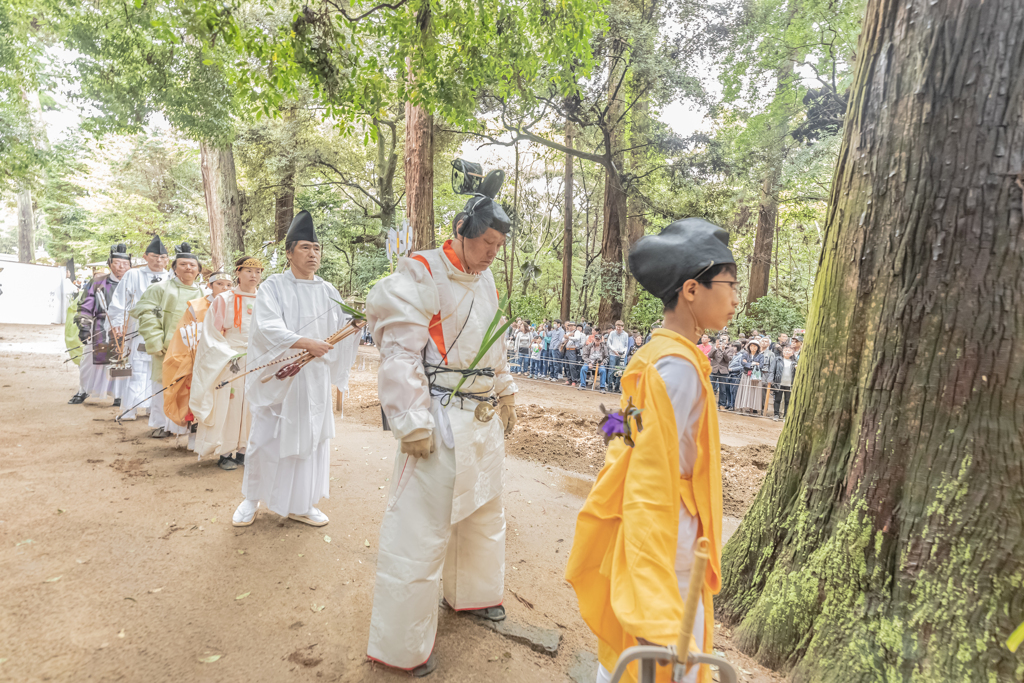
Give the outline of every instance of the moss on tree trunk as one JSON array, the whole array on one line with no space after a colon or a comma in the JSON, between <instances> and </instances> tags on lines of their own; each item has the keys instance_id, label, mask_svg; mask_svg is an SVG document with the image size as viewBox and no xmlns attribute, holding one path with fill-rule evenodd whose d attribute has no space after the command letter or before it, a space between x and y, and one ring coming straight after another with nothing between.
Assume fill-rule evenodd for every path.
<instances>
[{"instance_id":1,"label":"moss on tree trunk","mask_svg":"<svg viewBox=\"0 0 1024 683\"><path fill-rule=\"evenodd\" d=\"M715 609L724 620L735 623L738 645L768 665L788 669L794 681L1024 681L1024 651L1012 655L1002 643L1024 616L1024 203L1024 4L1017 0L870 0L861 39L805 346L798 368L793 406L765 484L723 557L724 587Z\"/></svg>"}]
</instances>

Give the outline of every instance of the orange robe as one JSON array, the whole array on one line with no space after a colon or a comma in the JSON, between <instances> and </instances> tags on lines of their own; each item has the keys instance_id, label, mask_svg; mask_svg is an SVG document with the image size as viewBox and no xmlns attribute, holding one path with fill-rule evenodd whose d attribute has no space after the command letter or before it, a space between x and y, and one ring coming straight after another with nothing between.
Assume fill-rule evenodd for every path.
<instances>
[{"instance_id":1,"label":"orange robe","mask_svg":"<svg viewBox=\"0 0 1024 683\"><path fill-rule=\"evenodd\" d=\"M211 303L205 296L191 301L179 322L174 335L171 340L163 361L162 375L163 385L168 388L164 391L164 414L178 426L184 426L194 420L189 405L191 381L195 350L187 344L182 334L182 329L195 323L194 330L198 332ZM189 334L193 338L198 339L197 334ZM178 378L184 378L172 386Z\"/></svg>"},{"instance_id":2,"label":"orange robe","mask_svg":"<svg viewBox=\"0 0 1024 683\"><path fill-rule=\"evenodd\" d=\"M714 626L712 598L721 588L722 495L719 433L708 359L692 342L673 332L659 328L631 359L622 378L622 410L631 396L635 407L642 409L643 430L638 433L632 424L635 447L628 447L617 437L608 446L606 461L578 517L574 541L565 575L577 593L582 618L599 639L599 661L612 672L622 651L637 644L638 636L660 645L676 644L681 625L683 602L674 566L677 548L680 506L684 504L691 515L699 520L699 533L711 542L710 557L702 588L705 618L701 649L712 653ZM666 356L680 356L697 368L703 390L704 406L696 429L697 458L691 479L680 477L679 443L673 408L664 383L654 364ZM658 667L658 681L671 679L671 667ZM702 666L699 681L711 683L709 667ZM626 678L635 681L635 665L631 667Z\"/></svg>"}]
</instances>

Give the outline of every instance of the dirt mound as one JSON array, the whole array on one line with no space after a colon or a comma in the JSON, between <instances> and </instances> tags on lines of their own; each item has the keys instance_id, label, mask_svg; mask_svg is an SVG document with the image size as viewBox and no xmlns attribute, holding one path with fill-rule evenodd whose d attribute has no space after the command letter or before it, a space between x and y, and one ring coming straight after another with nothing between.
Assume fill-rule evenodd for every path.
<instances>
[{"instance_id":1,"label":"dirt mound","mask_svg":"<svg viewBox=\"0 0 1024 683\"><path fill-rule=\"evenodd\" d=\"M583 416L573 412L557 411L533 404L517 405L518 422L513 434L506 442L506 453L542 464L550 464L574 472L595 476L604 464L605 446L598 428L599 420Z\"/></svg>"},{"instance_id":2,"label":"dirt mound","mask_svg":"<svg viewBox=\"0 0 1024 683\"><path fill-rule=\"evenodd\" d=\"M725 514L729 516L742 517L750 507L762 484L774 454L774 447L766 444L757 444L739 447L722 446L723 508Z\"/></svg>"}]
</instances>

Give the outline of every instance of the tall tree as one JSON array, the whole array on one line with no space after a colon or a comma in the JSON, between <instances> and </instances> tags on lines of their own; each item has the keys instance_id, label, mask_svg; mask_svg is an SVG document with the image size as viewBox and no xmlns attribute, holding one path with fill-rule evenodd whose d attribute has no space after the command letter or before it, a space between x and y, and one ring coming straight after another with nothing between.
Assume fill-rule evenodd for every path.
<instances>
[{"instance_id":1,"label":"tall tree","mask_svg":"<svg viewBox=\"0 0 1024 683\"><path fill-rule=\"evenodd\" d=\"M762 490L724 553L719 615L734 623L738 646L768 665L790 669L790 680L851 683L881 681L1012 681L1024 676L1024 652L1013 655L1002 644L1024 615L1020 588L1024 579L1024 464L1024 322L1018 302L1024 301L1024 173L1024 70L1024 5L1015 0L969 3L962 0L870 0L863 27L839 162L834 178L808 334L796 382L794 404Z\"/></svg>"},{"instance_id":2,"label":"tall tree","mask_svg":"<svg viewBox=\"0 0 1024 683\"><path fill-rule=\"evenodd\" d=\"M201 143L204 185L210 229L213 264L218 267L244 249L239 195L231 143L235 135L233 117L235 97L223 69L203 42L205 27L188 2L121 3L104 0L86 5L72 5L65 20L67 45L82 55L75 62L79 77L80 91L77 96L93 105L99 113L86 120L85 128L97 133L140 133L154 113L160 112L183 135Z\"/></svg>"},{"instance_id":3,"label":"tall tree","mask_svg":"<svg viewBox=\"0 0 1024 683\"><path fill-rule=\"evenodd\" d=\"M574 206L573 173L574 158L571 153L566 153L564 164L563 244L562 253L562 270L560 312L560 317L563 321L570 319L572 290L573 248L573 210ZM565 145L570 151L573 147L573 132L571 122L566 122Z\"/></svg>"}]
</instances>

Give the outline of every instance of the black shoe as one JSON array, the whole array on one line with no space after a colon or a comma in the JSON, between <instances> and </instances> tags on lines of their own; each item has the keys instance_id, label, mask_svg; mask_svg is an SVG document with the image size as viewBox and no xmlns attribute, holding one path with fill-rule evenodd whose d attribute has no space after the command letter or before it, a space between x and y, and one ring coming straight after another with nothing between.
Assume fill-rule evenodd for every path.
<instances>
[{"instance_id":1,"label":"black shoe","mask_svg":"<svg viewBox=\"0 0 1024 683\"><path fill-rule=\"evenodd\" d=\"M166 438L173 435L167 431L163 428L156 428L149 434L150 438L155 438L159 439Z\"/></svg>"},{"instance_id":2,"label":"black shoe","mask_svg":"<svg viewBox=\"0 0 1024 683\"><path fill-rule=\"evenodd\" d=\"M414 677L425 677L434 671L436 667L435 653L432 651L427 661L423 664L411 670L410 674Z\"/></svg>"},{"instance_id":3,"label":"black shoe","mask_svg":"<svg viewBox=\"0 0 1024 683\"><path fill-rule=\"evenodd\" d=\"M244 466L245 462L245 454L240 452L235 452L234 459L237 464Z\"/></svg>"},{"instance_id":4,"label":"black shoe","mask_svg":"<svg viewBox=\"0 0 1024 683\"><path fill-rule=\"evenodd\" d=\"M505 608L501 605L475 610L466 610L461 613L483 618L491 621L498 622L503 621L506 617Z\"/></svg>"},{"instance_id":5,"label":"black shoe","mask_svg":"<svg viewBox=\"0 0 1024 683\"><path fill-rule=\"evenodd\" d=\"M121 405L121 400L120 398L116 398L113 403L111 407L120 407Z\"/></svg>"},{"instance_id":6,"label":"black shoe","mask_svg":"<svg viewBox=\"0 0 1024 683\"><path fill-rule=\"evenodd\" d=\"M221 469L228 470L228 471L237 469L238 465L231 457L226 456L222 455L219 459L218 465Z\"/></svg>"},{"instance_id":7,"label":"black shoe","mask_svg":"<svg viewBox=\"0 0 1024 683\"><path fill-rule=\"evenodd\" d=\"M84 392L77 392L67 403L74 405L83 403L87 398L88 394Z\"/></svg>"}]
</instances>

